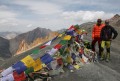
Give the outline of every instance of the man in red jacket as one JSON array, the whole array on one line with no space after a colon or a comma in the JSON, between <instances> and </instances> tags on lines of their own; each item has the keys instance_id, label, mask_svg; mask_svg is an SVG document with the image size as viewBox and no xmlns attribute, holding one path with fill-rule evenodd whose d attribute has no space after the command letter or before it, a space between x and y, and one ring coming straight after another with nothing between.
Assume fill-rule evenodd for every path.
<instances>
[{"instance_id":1,"label":"man in red jacket","mask_svg":"<svg viewBox=\"0 0 120 81\"><path fill-rule=\"evenodd\" d=\"M95 46L96 42L98 42L99 50L98 58L102 57L101 56L101 44L100 35L101 29L106 25L102 24L102 20L100 19L98 19L96 24L94 26L92 32L92 51L95 51Z\"/></svg>"}]
</instances>

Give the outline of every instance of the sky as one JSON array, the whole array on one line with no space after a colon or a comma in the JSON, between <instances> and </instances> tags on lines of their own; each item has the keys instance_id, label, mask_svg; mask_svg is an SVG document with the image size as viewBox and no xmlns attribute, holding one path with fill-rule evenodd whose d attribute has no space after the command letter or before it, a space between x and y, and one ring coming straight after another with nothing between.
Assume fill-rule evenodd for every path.
<instances>
[{"instance_id":1,"label":"sky","mask_svg":"<svg viewBox=\"0 0 120 81\"><path fill-rule=\"evenodd\" d=\"M0 0L0 32L7 31L26 32L36 28L36 27L40 27L50 29L54 31L57 30L70 27L71 25L80 24L87 22L90 22L95 21L99 18L103 19L108 19L112 17L116 14L120 14L120 0Z\"/></svg>"}]
</instances>

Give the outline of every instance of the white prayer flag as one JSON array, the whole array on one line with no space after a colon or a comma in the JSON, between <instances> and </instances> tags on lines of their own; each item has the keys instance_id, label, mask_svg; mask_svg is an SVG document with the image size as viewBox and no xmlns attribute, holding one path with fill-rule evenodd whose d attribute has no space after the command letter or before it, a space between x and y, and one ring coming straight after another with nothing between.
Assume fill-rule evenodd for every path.
<instances>
[{"instance_id":1,"label":"white prayer flag","mask_svg":"<svg viewBox=\"0 0 120 81\"><path fill-rule=\"evenodd\" d=\"M3 77L9 75L7 74L13 73L14 69L11 67L8 68L2 72L1 73L1 74Z\"/></svg>"},{"instance_id":2,"label":"white prayer flag","mask_svg":"<svg viewBox=\"0 0 120 81\"><path fill-rule=\"evenodd\" d=\"M0 81L14 81L13 73L10 74L4 77L2 77Z\"/></svg>"},{"instance_id":3,"label":"white prayer flag","mask_svg":"<svg viewBox=\"0 0 120 81\"><path fill-rule=\"evenodd\" d=\"M48 53L49 54L52 56L53 55L57 52L58 49L56 49L52 48Z\"/></svg>"},{"instance_id":4,"label":"white prayer flag","mask_svg":"<svg viewBox=\"0 0 120 81\"><path fill-rule=\"evenodd\" d=\"M88 58L86 57L82 54L82 57L85 63L88 62Z\"/></svg>"}]
</instances>

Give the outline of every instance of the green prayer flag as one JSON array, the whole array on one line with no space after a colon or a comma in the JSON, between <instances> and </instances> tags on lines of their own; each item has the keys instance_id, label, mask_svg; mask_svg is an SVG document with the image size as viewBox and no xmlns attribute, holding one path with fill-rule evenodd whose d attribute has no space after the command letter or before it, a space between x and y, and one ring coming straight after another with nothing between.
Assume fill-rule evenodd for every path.
<instances>
[{"instance_id":1,"label":"green prayer flag","mask_svg":"<svg viewBox=\"0 0 120 81\"><path fill-rule=\"evenodd\" d=\"M66 48L61 48L60 50L59 48L60 55L65 56L66 56L65 49Z\"/></svg>"},{"instance_id":2,"label":"green prayer flag","mask_svg":"<svg viewBox=\"0 0 120 81\"><path fill-rule=\"evenodd\" d=\"M41 50L37 49L35 50L34 51L33 49L32 54L39 54L39 51Z\"/></svg>"},{"instance_id":3,"label":"green prayer flag","mask_svg":"<svg viewBox=\"0 0 120 81\"><path fill-rule=\"evenodd\" d=\"M32 67L28 68L26 71L25 69L25 74L29 75L27 74L34 72L34 68Z\"/></svg>"},{"instance_id":4,"label":"green prayer flag","mask_svg":"<svg viewBox=\"0 0 120 81\"><path fill-rule=\"evenodd\" d=\"M73 26L76 27L74 28L79 29L80 28L78 24Z\"/></svg>"},{"instance_id":5,"label":"green prayer flag","mask_svg":"<svg viewBox=\"0 0 120 81\"><path fill-rule=\"evenodd\" d=\"M66 45L68 41L66 40L61 40L59 44L64 45Z\"/></svg>"}]
</instances>

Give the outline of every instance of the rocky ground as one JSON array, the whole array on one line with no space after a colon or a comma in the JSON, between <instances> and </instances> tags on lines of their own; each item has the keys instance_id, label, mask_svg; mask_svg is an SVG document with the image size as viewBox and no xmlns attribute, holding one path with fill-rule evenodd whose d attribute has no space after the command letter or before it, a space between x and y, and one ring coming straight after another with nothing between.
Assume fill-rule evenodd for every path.
<instances>
[{"instance_id":1,"label":"rocky ground","mask_svg":"<svg viewBox=\"0 0 120 81\"><path fill-rule=\"evenodd\" d=\"M73 73L67 72L65 74L61 74L61 76L57 76L53 81L120 81L120 73L116 71L101 63L93 63L89 64L86 64L83 68L82 66L80 70L77 70L74 72Z\"/></svg>"}]
</instances>

